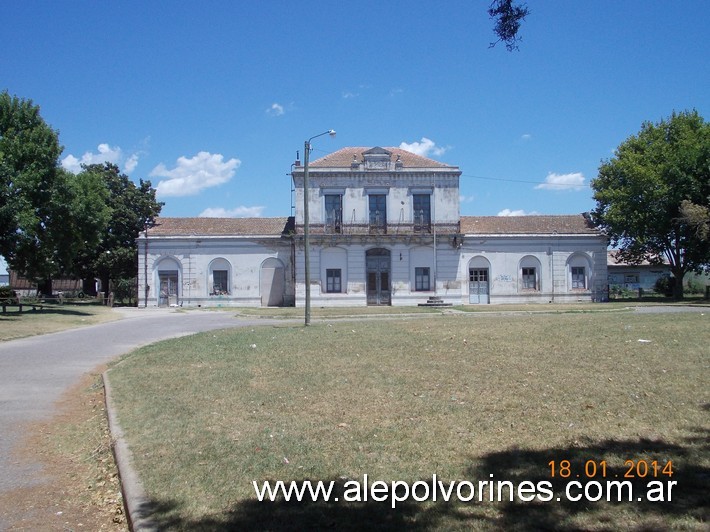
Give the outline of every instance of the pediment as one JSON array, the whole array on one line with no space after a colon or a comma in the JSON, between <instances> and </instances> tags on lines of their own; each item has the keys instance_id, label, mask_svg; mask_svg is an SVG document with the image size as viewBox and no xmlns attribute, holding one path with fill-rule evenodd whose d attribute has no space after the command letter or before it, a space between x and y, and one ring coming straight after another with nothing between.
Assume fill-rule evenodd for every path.
<instances>
[{"instance_id":1,"label":"pediment","mask_svg":"<svg viewBox=\"0 0 710 532\"><path fill-rule=\"evenodd\" d=\"M377 146L363 152L363 156L374 155L380 155L380 156L384 155L388 157L390 157L392 153L392 152L389 151L381 147Z\"/></svg>"}]
</instances>

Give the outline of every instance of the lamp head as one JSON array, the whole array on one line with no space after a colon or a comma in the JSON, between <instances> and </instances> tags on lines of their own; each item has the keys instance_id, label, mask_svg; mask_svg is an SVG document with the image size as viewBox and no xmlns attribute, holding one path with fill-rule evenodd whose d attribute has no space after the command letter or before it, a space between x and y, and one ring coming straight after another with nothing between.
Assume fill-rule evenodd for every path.
<instances>
[{"instance_id":1,"label":"lamp head","mask_svg":"<svg viewBox=\"0 0 710 532\"><path fill-rule=\"evenodd\" d=\"M333 139L336 135L336 131L332 129L328 131L328 133Z\"/></svg>"}]
</instances>

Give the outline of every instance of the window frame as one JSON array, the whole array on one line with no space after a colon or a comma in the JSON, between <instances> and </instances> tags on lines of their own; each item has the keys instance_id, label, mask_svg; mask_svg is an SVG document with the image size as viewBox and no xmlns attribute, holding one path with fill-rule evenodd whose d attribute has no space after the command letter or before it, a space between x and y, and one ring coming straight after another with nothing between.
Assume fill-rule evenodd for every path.
<instances>
[{"instance_id":1,"label":"window frame","mask_svg":"<svg viewBox=\"0 0 710 532\"><path fill-rule=\"evenodd\" d=\"M233 272L231 264L225 257L215 257L209 264L208 268L207 287L209 297L220 296L232 296L231 284Z\"/></svg>"},{"instance_id":2,"label":"window frame","mask_svg":"<svg viewBox=\"0 0 710 532\"><path fill-rule=\"evenodd\" d=\"M229 295L229 271L220 269L221 270L214 269L212 272L212 295ZM218 281L224 281L224 283L218 282L217 278L218 274L220 277L224 277ZM220 288L218 291L217 287L219 283Z\"/></svg>"},{"instance_id":3,"label":"window frame","mask_svg":"<svg viewBox=\"0 0 710 532\"><path fill-rule=\"evenodd\" d=\"M332 227L334 233L341 233L342 229L343 198L343 194L339 193L324 193L324 212L325 214L324 219L326 227ZM331 203L335 203L335 209L329 209ZM331 220L330 211L334 212Z\"/></svg>"},{"instance_id":4,"label":"window frame","mask_svg":"<svg viewBox=\"0 0 710 532\"><path fill-rule=\"evenodd\" d=\"M386 233L387 223L387 194L371 193L368 196L368 221L371 229L383 229ZM380 219L378 219L378 214L379 212ZM373 203L375 208L373 210ZM379 206L383 208L378 209Z\"/></svg>"},{"instance_id":5,"label":"window frame","mask_svg":"<svg viewBox=\"0 0 710 532\"><path fill-rule=\"evenodd\" d=\"M525 266L521 267L522 289L530 291L538 291L537 268L533 266ZM530 282L532 279L532 283Z\"/></svg>"},{"instance_id":6,"label":"window frame","mask_svg":"<svg viewBox=\"0 0 710 532\"><path fill-rule=\"evenodd\" d=\"M412 203L413 215L412 219L414 230L416 231L431 232L431 193L412 193ZM421 219L418 221L417 217L421 211Z\"/></svg>"},{"instance_id":7,"label":"window frame","mask_svg":"<svg viewBox=\"0 0 710 532\"><path fill-rule=\"evenodd\" d=\"M571 286L573 290L587 290L587 283L586 268L583 266L570 266Z\"/></svg>"},{"instance_id":8,"label":"window frame","mask_svg":"<svg viewBox=\"0 0 710 532\"><path fill-rule=\"evenodd\" d=\"M342 268L326 268L326 293L342 293Z\"/></svg>"},{"instance_id":9,"label":"window frame","mask_svg":"<svg viewBox=\"0 0 710 532\"><path fill-rule=\"evenodd\" d=\"M431 291L431 271L430 267L415 267L415 291Z\"/></svg>"}]
</instances>

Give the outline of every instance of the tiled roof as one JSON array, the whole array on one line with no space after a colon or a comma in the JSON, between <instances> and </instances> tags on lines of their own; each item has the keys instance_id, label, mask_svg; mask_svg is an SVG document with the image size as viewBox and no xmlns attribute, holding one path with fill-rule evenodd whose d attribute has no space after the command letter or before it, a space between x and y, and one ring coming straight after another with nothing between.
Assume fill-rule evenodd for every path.
<instances>
[{"instance_id":1,"label":"tiled roof","mask_svg":"<svg viewBox=\"0 0 710 532\"><path fill-rule=\"evenodd\" d=\"M203 217L183 218L161 217L156 220L156 225L148 230L149 236L270 236L277 236L293 231L294 223L293 217L255 218L211 218ZM460 233L467 234L499 234L503 235L550 234L599 234L583 215L501 216L461 216Z\"/></svg>"},{"instance_id":2,"label":"tiled roof","mask_svg":"<svg viewBox=\"0 0 710 532\"><path fill-rule=\"evenodd\" d=\"M508 235L523 234L600 234L588 221L582 213L578 215L545 215L523 216L462 216L460 224L461 234L504 234Z\"/></svg>"},{"instance_id":3,"label":"tiled roof","mask_svg":"<svg viewBox=\"0 0 710 532\"><path fill-rule=\"evenodd\" d=\"M647 260L643 260L637 264L633 264L625 261L621 259L618 255L618 250L609 250L607 253L607 264L610 266L633 266L658 266L662 267L668 264L668 262L665 257L661 257L662 264L653 264Z\"/></svg>"},{"instance_id":4,"label":"tiled roof","mask_svg":"<svg viewBox=\"0 0 710 532\"><path fill-rule=\"evenodd\" d=\"M293 218L282 217L266 218L220 218L198 217L179 218L173 217L161 217L156 220L156 225L148 230L149 236L190 236L194 235L217 236L280 235L288 231L289 227L293 227Z\"/></svg>"},{"instance_id":5,"label":"tiled roof","mask_svg":"<svg viewBox=\"0 0 710 532\"><path fill-rule=\"evenodd\" d=\"M373 148L371 147L346 147L309 163L309 167L338 168L350 168L355 156L355 160L359 163L364 162L363 153ZM457 167L445 164L413 153L397 147L385 147L386 150L392 153L391 160L394 163L399 155L404 168L448 168L457 169Z\"/></svg>"}]
</instances>

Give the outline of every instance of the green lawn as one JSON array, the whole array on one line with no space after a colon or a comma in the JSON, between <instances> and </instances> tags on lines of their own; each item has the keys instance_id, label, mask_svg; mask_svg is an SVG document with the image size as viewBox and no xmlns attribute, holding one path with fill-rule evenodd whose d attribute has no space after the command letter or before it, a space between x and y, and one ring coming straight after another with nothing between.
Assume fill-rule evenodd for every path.
<instances>
[{"instance_id":1,"label":"green lawn","mask_svg":"<svg viewBox=\"0 0 710 532\"><path fill-rule=\"evenodd\" d=\"M83 303L81 304L43 304L42 309L33 311L25 309L20 313L16 307L8 307L8 312L0 314L0 341L11 340L29 336L51 333L73 328L100 323L121 318L120 315L114 312L111 308L97 304Z\"/></svg>"},{"instance_id":2,"label":"green lawn","mask_svg":"<svg viewBox=\"0 0 710 532\"><path fill-rule=\"evenodd\" d=\"M386 320L320 322L308 328L267 326L208 333L163 342L133 352L109 372L119 413L139 473L151 497L161 529L181 530L350 528L471 529L703 529L708 519L710 372L710 314L638 315L628 312L496 315L426 315ZM548 501L480 502L400 502L393 511L390 502L258 502L251 481L333 481L341 497L352 480L430 482L434 473L443 482L478 481L550 482L556 498ZM549 462L571 461L572 478L599 463L596 481L603 482L626 472L625 460L657 462L656 481L678 481L670 502L637 502L651 476L632 479L635 500L621 503L570 501L564 496L565 479L551 478ZM661 471L672 460L672 478ZM607 464L607 478L601 478L601 461Z\"/></svg>"}]
</instances>

